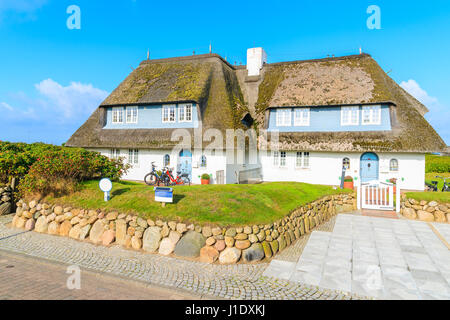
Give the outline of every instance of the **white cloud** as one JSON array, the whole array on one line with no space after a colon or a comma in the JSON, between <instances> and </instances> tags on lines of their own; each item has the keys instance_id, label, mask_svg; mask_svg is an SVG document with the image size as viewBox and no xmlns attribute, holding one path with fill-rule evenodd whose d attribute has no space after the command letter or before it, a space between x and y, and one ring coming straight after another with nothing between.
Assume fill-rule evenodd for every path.
<instances>
[{"instance_id":1,"label":"white cloud","mask_svg":"<svg viewBox=\"0 0 450 320\"><path fill-rule=\"evenodd\" d=\"M431 111L425 115L426 118L435 129L441 136L447 144L450 144L450 127L448 126L448 122L450 118L450 108L441 104L437 98L429 95L427 91L420 87L420 86L415 80L411 79L410 80L401 82L400 86L408 92L427 107Z\"/></svg>"},{"instance_id":2,"label":"white cloud","mask_svg":"<svg viewBox=\"0 0 450 320\"><path fill-rule=\"evenodd\" d=\"M46 79L35 85L35 87L38 91L46 100L55 113L60 114L63 118L68 119L75 117L83 117L88 115L98 106L100 102L104 100L108 94L106 91L94 87L90 84L83 84L79 82L71 82L70 85L65 87L56 82L51 79Z\"/></svg>"},{"instance_id":3,"label":"white cloud","mask_svg":"<svg viewBox=\"0 0 450 320\"><path fill-rule=\"evenodd\" d=\"M64 86L51 79L46 79L34 85L38 94L38 98L32 98L21 92L13 95L14 103L12 105L5 102L0 102L0 107L4 107L4 115L12 120L20 121L21 120L38 119L44 123L78 123L85 120L108 95L106 91L96 88L91 84L85 84L78 82L71 82L68 86Z\"/></svg>"},{"instance_id":4,"label":"white cloud","mask_svg":"<svg viewBox=\"0 0 450 320\"><path fill-rule=\"evenodd\" d=\"M0 106L1 106L9 110L9 111L13 111L14 110L13 107L8 104L9 103L4 102L0 102Z\"/></svg>"}]
</instances>

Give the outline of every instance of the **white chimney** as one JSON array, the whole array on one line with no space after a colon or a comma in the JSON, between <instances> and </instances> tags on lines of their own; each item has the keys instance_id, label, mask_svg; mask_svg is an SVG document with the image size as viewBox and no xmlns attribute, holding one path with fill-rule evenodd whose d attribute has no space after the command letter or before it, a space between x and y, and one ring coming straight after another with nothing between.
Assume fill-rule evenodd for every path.
<instances>
[{"instance_id":1,"label":"white chimney","mask_svg":"<svg viewBox=\"0 0 450 320\"><path fill-rule=\"evenodd\" d=\"M247 64L248 76L256 76L260 75L260 71L264 64L267 63L267 55L263 48L259 47L257 48L251 48L247 50Z\"/></svg>"}]
</instances>

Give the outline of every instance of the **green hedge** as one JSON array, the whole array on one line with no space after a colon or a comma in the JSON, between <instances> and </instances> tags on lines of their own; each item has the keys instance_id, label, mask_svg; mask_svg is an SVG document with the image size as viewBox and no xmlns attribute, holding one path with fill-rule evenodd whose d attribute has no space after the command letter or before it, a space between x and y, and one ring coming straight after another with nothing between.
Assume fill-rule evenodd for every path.
<instances>
[{"instance_id":1,"label":"green hedge","mask_svg":"<svg viewBox=\"0 0 450 320\"><path fill-rule=\"evenodd\" d=\"M450 172L450 157L448 156L440 156L432 155L428 154L430 155L426 155L426 173L430 173L432 172L439 173L443 173Z\"/></svg>"},{"instance_id":2,"label":"green hedge","mask_svg":"<svg viewBox=\"0 0 450 320\"><path fill-rule=\"evenodd\" d=\"M128 168L121 160L112 160L98 153L79 148L71 148L40 143L35 143L31 144L3 142L0 141L0 182L7 182L10 177L17 177L21 179L19 190L23 195L35 193L47 194L50 193L64 193L73 190L78 182L100 177L107 177L117 181Z\"/></svg>"}]
</instances>

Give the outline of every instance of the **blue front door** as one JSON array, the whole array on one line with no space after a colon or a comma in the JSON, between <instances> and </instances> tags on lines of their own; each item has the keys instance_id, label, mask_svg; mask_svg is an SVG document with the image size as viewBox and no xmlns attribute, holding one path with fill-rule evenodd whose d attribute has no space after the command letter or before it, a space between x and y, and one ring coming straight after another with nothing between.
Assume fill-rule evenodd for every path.
<instances>
[{"instance_id":1,"label":"blue front door","mask_svg":"<svg viewBox=\"0 0 450 320\"><path fill-rule=\"evenodd\" d=\"M366 153L362 155L361 160L361 166L360 170L361 176L361 180L362 182L366 182L374 180L378 180L379 174L379 160L378 156L374 153Z\"/></svg>"},{"instance_id":2,"label":"blue front door","mask_svg":"<svg viewBox=\"0 0 450 320\"><path fill-rule=\"evenodd\" d=\"M178 170L183 174L189 174L189 178L192 182L192 153L188 150L182 150L179 155L178 164Z\"/></svg>"}]
</instances>

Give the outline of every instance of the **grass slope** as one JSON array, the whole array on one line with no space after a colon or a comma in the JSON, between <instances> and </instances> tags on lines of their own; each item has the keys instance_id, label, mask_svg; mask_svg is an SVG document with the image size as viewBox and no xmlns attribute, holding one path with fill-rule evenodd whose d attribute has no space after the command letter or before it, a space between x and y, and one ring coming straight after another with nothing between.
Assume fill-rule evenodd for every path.
<instances>
[{"instance_id":1,"label":"grass slope","mask_svg":"<svg viewBox=\"0 0 450 320\"><path fill-rule=\"evenodd\" d=\"M89 181L82 184L80 190L70 195L56 198L50 196L45 200L52 203L88 209L103 209L107 211L115 211L138 214L145 218L160 218L178 220L201 224L208 223L222 226L252 224L265 224L270 223L287 215L291 211L302 205L309 203L324 196L347 192L327 186L290 182L267 183L256 185L217 185L175 186L174 191L174 203L162 208L160 203L155 202L153 188L143 184L122 181L114 183L110 201L106 203L103 200L103 194L98 187L98 181Z\"/></svg>"}]
</instances>

